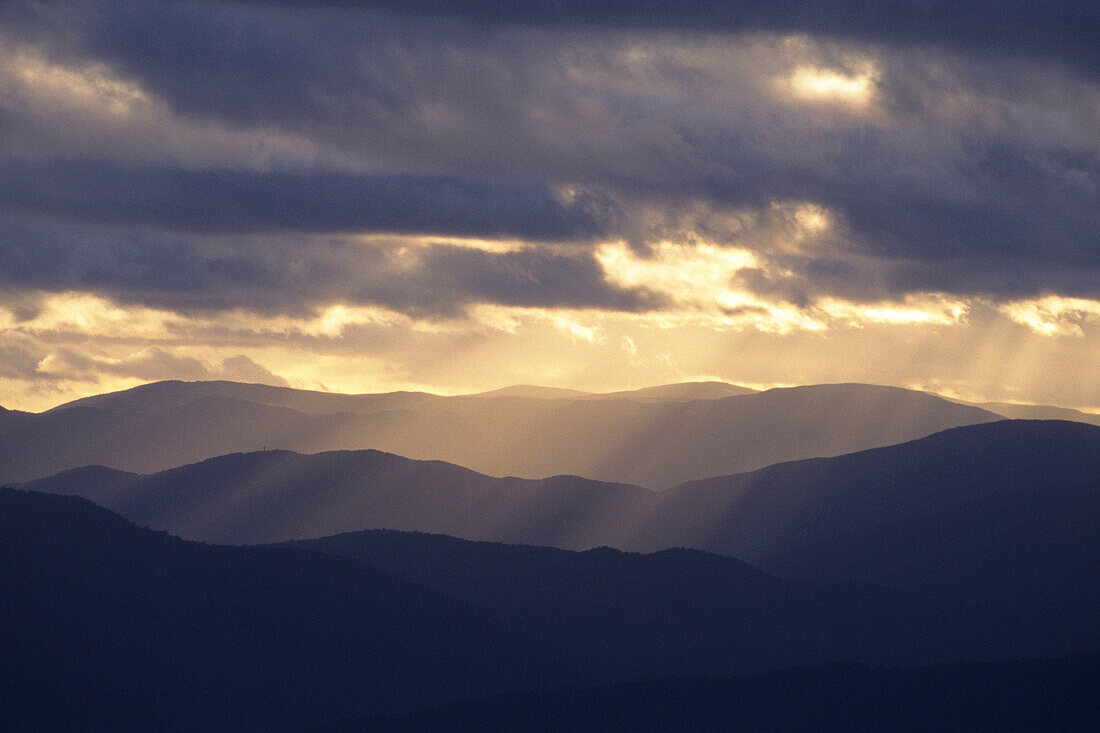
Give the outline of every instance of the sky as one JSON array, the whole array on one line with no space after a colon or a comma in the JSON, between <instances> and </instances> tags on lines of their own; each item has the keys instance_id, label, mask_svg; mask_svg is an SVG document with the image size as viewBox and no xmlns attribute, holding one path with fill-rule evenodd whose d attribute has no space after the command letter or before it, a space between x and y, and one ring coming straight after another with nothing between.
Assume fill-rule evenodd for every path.
<instances>
[{"instance_id":1,"label":"sky","mask_svg":"<svg viewBox=\"0 0 1100 733\"><path fill-rule=\"evenodd\" d=\"M1100 43L1100 5L1082 0L1046 2L784 0L755 4L655 0L535 3L407 0L300 2L15 2L0 3L0 406L38 411L74 398L162 379L229 379L351 393L414 389L447 394L529 383L600 391L714 378L754 387L858 381L925 389L965 399L1054 404L1100 411Z\"/></svg>"}]
</instances>

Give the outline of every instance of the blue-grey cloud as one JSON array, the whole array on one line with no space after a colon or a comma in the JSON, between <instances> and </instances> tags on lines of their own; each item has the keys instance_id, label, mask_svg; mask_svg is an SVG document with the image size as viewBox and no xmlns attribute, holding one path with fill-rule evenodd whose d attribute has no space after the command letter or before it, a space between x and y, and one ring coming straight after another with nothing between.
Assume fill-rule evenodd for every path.
<instances>
[{"instance_id":1,"label":"blue-grey cloud","mask_svg":"<svg viewBox=\"0 0 1100 733\"><path fill-rule=\"evenodd\" d=\"M0 210L24 212L89 223L155 226L194 232L300 231L305 232L357 231L443 234L489 237L520 237L533 240L588 238L600 232L595 202L582 198L564 204L542 183L497 183L453 177L399 174L383 175L356 175L326 170L301 171L281 170L263 172L228 169L189 170L174 166L125 164L109 160L24 160L0 158Z\"/></svg>"},{"instance_id":2,"label":"blue-grey cloud","mask_svg":"<svg viewBox=\"0 0 1100 733\"><path fill-rule=\"evenodd\" d=\"M28 217L0 218L0 288L55 292L70 290L100 292L119 301L187 312L209 312L238 308L271 313L303 314L335 302L381 306L423 317L458 316L474 302L535 307L595 308L624 311L641 311L661 306L661 298L641 288L618 288L607 281L601 268L589 252L565 253L534 247L504 252L489 252L446 244L395 247L364 245L341 239L262 238L258 241L206 241L152 231L51 223Z\"/></svg>"},{"instance_id":3,"label":"blue-grey cloud","mask_svg":"<svg viewBox=\"0 0 1100 733\"><path fill-rule=\"evenodd\" d=\"M472 0L465 2L443 2L439 0L319 0L314 6L345 9L367 7L401 14L458 17L478 25L520 23L554 27L587 26L618 29L626 28L729 32L756 31L809 33L886 43L924 44L1001 55L1029 55L1058 61L1100 73L1100 48L1095 40L1100 30L1100 7L1087 0L1055 0L1040 4L1023 0L972 0L966 3L949 0L871 0L776 0L764 3L705 0L607 0L598 4L582 0L557 0L545 3L517 3L504 0ZM302 5L281 0L251 0L250 5Z\"/></svg>"},{"instance_id":4,"label":"blue-grey cloud","mask_svg":"<svg viewBox=\"0 0 1100 733\"><path fill-rule=\"evenodd\" d=\"M718 221L678 230L677 211L706 208L765 216L774 204L806 202L827 208L837 226L821 249L794 254L751 240L771 266L741 277L744 286L803 305L822 295L875 299L931 290L1001 299L1048 294L1100 296L1100 163L1093 110L1096 10L1092 3L801 2L745 3L392 3L358 3L67 3L52 7L17 2L0 9L0 34L68 64L103 63L113 76L133 81L185 122L234 130L289 132L316 145L340 170L309 163L280 169L190 168L145 151L155 162L78 159L0 159L0 208L44 229L41 255L0 241L0 257L20 283L92 285L189 309L201 302L271 308L280 296L293 306L343 297L443 313L478 298L510 303L580 304L628 309L654 307L651 297L607 288L591 255L531 249L507 255L424 249L416 280L375 276L398 268L392 252L317 248L316 235L355 231L523 238L532 243L625 239L644 254L652 241L696 234L746 247L737 230ZM877 63L875 117L779 99L771 83L801 63L848 70L848 56L865 53ZM803 32L817 38L854 39L848 46L815 45L803 56L782 56L779 41L766 54L753 51L744 31ZM286 275L255 233L310 235L288 246L309 276ZM29 111L0 101L0 125L18 126L23 140L35 133ZM722 32L721 43L693 49L691 31ZM82 138L84 120L73 119L73 138ZM66 235L79 229L95 247Z\"/></svg>"}]
</instances>

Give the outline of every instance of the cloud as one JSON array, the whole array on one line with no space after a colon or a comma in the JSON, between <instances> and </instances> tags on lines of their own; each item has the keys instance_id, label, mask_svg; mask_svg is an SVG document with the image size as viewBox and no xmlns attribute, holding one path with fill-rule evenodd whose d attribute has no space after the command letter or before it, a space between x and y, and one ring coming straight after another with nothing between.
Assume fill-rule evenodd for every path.
<instances>
[{"instance_id":1,"label":"cloud","mask_svg":"<svg viewBox=\"0 0 1100 733\"><path fill-rule=\"evenodd\" d=\"M15 344L0 344L0 378L21 379L26 379L34 376L39 360L27 349Z\"/></svg>"},{"instance_id":2,"label":"cloud","mask_svg":"<svg viewBox=\"0 0 1100 733\"><path fill-rule=\"evenodd\" d=\"M1095 298L1099 279L1100 173L1095 106L1100 95L1094 82L1002 55L952 56L937 48L939 33L991 42L997 37L1062 38L1065 54L1076 48L1081 9L1060 17L1009 5L1017 14L892 2L841 15L803 3L780 3L768 10L699 7L694 15L653 3L607 15L570 2L531 12L485 3L442 14L487 20L485 26L402 11L378 15L336 3L317 6L170 4L104 6L66 15L46 35L56 63L102 63L115 81L165 101L182 118L202 118L233 129L271 128L307 139L318 149L346 153L348 165L390 169L361 173L314 167L254 170L79 159L6 161L0 165L9 208L104 224L144 224L187 232L361 231L558 240L626 240L642 251L663 239L701 235L745 247L737 230L698 232L676 221L685 207L764 218L773 207L808 203L825 208L836 220L829 246L808 254L773 256L772 277L755 280L756 291L806 305L818 294L875 300L926 291L999 298L1031 297L1049 293ZM811 72L831 82L809 100L782 91ZM863 103L856 110L828 90L857 83ZM715 30L689 45L668 28ZM812 38L758 35L815 28Z\"/></svg>"},{"instance_id":3,"label":"cloud","mask_svg":"<svg viewBox=\"0 0 1100 733\"><path fill-rule=\"evenodd\" d=\"M924 2L620 3L262 2L118 2L0 3L0 289L9 306L2 329L25 329L48 300L66 339L126 339L135 318L179 346L142 342L181 360L163 369L214 374L239 353L271 366L247 345L279 333L302 333L351 361L407 340L445 339L424 352L446 364L448 355L493 339L499 357L535 318L543 335L569 333L570 349L635 343L639 365L648 354L645 328L689 331L697 340L750 331L843 340L845 327L954 329L1007 344L1020 330L1049 341L1080 332L1079 357L1096 338L1092 311L1050 305L1100 300L1100 49L1093 40L1097 9L1088 3ZM50 353L18 341L9 368L23 373ZM397 357L369 363L393 378L414 368ZM351 385L362 367L347 360L327 382ZM669 332L660 353L689 351L688 344ZM276 372L304 381L306 369L283 362ZM640 330L603 329L602 317L628 321ZM225 339L214 358L195 334ZM736 342L780 350L776 342L743 336ZM133 353L112 350L103 363L125 363ZM981 306L1000 314L966 327ZM154 371L163 355L130 365ZM715 374L699 356L692 372ZM730 356L714 346L715 364Z\"/></svg>"},{"instance_id":4,"label":"cloud","mask_svg":"<svg viewBox=\"0 0 1100 733\"><path fill-rule=\"evenodd\" d=\"M170 352L158 347L150 347L121 358L108 358L101 355L89 355L75 348L68 347L49 352L38 364L36 374L64 380L115 378L135 378L143 381L174 380L195 381L200 380L223 379L287 386L288 382L242 353L212 364L195 357Z\"/></svg>"},{"instance_id":5,"label":"cloud","mask_svg":"<svg viewBox=\"0 0 1100 733\"><path fill-rule=\"evenodd\" d=\"M241 354L223 360L218 371L219 378L237 381L269 384L279 386L289 386L288 381L275 375L269 370L245 355Z\"/></svg>"},{"instance_id":6,"label":"cloud","mask_svg":"<svg viewBox=\"0 0 1100 733\"><path fill-rule=\"evenodd\" d=\"M519 237L536 240L590 237L600 230L590 201L581 197L564 204L543 183L496 183L452 177L403 175L352 175L328 170L263 172L229 169L190 170L172 166L126 164L108 160L67 159L25 160L0 160L0 209L43 215L62 220L115 225L145 225L188 232L244 232L259 231L443 233L462 236Z\"/></svg>"},{"instance_id":7,"label":"cloud","mask_svg":"<svg viewBox=\"0 0 1100 733\"><path fill-rule=\"evenodd\" d=\"M622 287L610 283L590 251L566 252L530 246L514 251L492 252L459 245L399 239L379 244L363 244L348 238L261 237L257 239L211 241L149 231L47 223L34 219L0 220L0 284L13 290L86 291L108 296L120 302L186 312L211 312L239 309L270 313L302 313L338 302L359 305L378 305L423 317L454 316L475 302L536 307L552 306L637 311L659 307L663 299L642 286Z\"/></svg>"},{"instance_id":8,"label":"cloud","mask_svg":"<svg viewBox=\"0 0 1100 733\"><path fill-rule=\"evenodd\" d=\"M855 4L847 0L781 0L765 3L717 3L707 0L611 0L596 4L582 0L561 0L551 3L511 3L504 0L484 0L451 4L425 0L370 0L359 5L410 14L440 14L463 18L473 23L526 23L553 27L588 26L603 28L665 29L721 32L760 31L810 33L885 43L921 44L1000 55L1026 55L1051 59L1100 73L1100 50L1096 46L1094 29L1100 25L1100 12L1093 3L1061 0L1041 6L1021 0L974 0L970 2L888 0ZM341 5L322 1L316 5Z\"/></svg>"}]
</instances>

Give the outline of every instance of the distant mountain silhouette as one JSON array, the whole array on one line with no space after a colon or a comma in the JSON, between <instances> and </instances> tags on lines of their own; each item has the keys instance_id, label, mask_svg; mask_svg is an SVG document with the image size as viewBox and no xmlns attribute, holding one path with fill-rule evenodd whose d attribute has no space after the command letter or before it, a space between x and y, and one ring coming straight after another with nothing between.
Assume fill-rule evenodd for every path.
<instances>
[{"instance_id":1,"label":"distant mountain silhouette","mask_svg":"<svg viewBox=\"0 0 1100 733\"><path fill-rule=\"evenodd\" d=\"M587 392L576 390L525 385L517 385L480 393L474 396L485 397L518 397L548 399L623 400L645 402L709 400L754 393L758 391L750 388L719 381L705 381L670 384L637 389L598 393Z\"/></svg>"},{"instance_id":2,"label":"distant mountain silhouette","mask_svg":"<svg viewBox=\"0 0 1100 733\"><path fill-rule=\"evenodd\" d=\"M1074 409L1040 405L1027 405L999 402L988 402L986 403L966 403L1004 416L1011 419L1026 419L1065 420L1089 423L1095 425L1100 425L1100 414L1089 413Z\"/></svg>"},{"instance_id":3,"label":"distant mountain silhouette","mask_svg":"<svg viewBox=\"0 0 1100 733\"><path fill-rule=\"evenodd\" d=\"M0 489L0 726L7 730L224 730L292 728L330 718L410 710L491 691L576 682L585 674L561 672L553 652L531 642L523 633L463 603L349 560L287 549L231 548L195 544L134 526L85 500Z\"/></svg>"},{"instance_id":4,"label":"distant mountain silhouette","mask_svg":"<svg viewBox=\"0 0 1100 733\"><path fill-rule=\"evenodd\" d=\"M537 480L491 478L447 463L416 461L374 451L336 452L306 456L280 451L228 455L149 476L128 476L92 468L90 473L70 472L24 485L27 489L83 495L137 522L193 539L231 543L275 542L373 528L443 533L462 538L586 549L603 545L642 551L691 546L753 562L813 542L903 519L929 517L978 499L1008 495L1029 489L1055 492L1085 484L1100 474L1100 428L1078 423L1054 421L1003 421L948 430L916 441L837 457L778 464L758 471L693 482L662 492L568 476Z\"/></svg>"},{"instance_id":5,"label":"distant mountain silhouette","mask_svg":"<svg viewBox=\"0 0 1100 733\"><path fill-rule=\"evenodd\" d=\"M635 733L751 731L952 731L970 733L974 731L1080 731L1100 729L1100 708L1094 703L1100 686L1100 653L1045 660L1019 660L901 670L874 669L855 665L834 665L785 671L748 678L651 680L583 690L558 690L506 695L449 705L432 711L396 718L338 722L314 729L331 733L434 733L464 730L490 730L502 733L527 733L531 731L590 731Z\"/></svg>"},{"instance_id":6,"label":"distant mountain silhouette","mask_svg":"<svg viewBox=\"0 0 1100 733\"><path fill-rule=\"evenodd\" d=\"M514 385L474 394L475 397L514 397L544 399L574 399L590 397L594 394L578 390L529 385Z\"/></svg>"},{"instance_id":7,"label":"distant mountain silhouette","mask_svg":"<svg viewBox=\"0 0 1100 733\"><path fill-rule=\"evenodd\" d=\"M55 407L51 412L76 407L94 407L119 412L159 412L179 407L204 397L218 396L319 414L346 412L360 413L413 407L427 403L443 404L468 401L469 397L514 397L536 399L635 399L642 401L713 399L757 392L753 389L718 381L681 383L603 393L533 385L515 385L468 395L443 396L424 392L406 392L347 394L304 390L260 384L225 381L201 381L189 382L171 380L146 384L125 390L78 399Z\"/></svg>"},{"instance_id":8,"label":"distant mountain silhouette","mask_svg":"<svg viewBox=\"0 0 1100 733\"><path fill-rule=\"evenodd\" d=\"M718 381L707 381L703 382L690 382L673 384L590 395L586 399L625 399L644 402L708 400L757 393L759 390Z\"/></svg>"},{"instance_id":9,"label":"distant mountain silhouette","mask_svg":"<svg viewBox=\"0 0 1100 733\"><path fill-rule=\"evenodd\" d=\"M372 448L420 459L449 461L490 475L535 478L564 474L662 489L689 480L756 469L781 461L839 454L911 440L954 426L994 421L1000 416L921 392L866 385L819 385L707 399L690 398L736 388L731 385L675 385L623 394L549 399L519 396L473 396L441 397L419 393L376 395L336 395L226 382L164 382L83 400L40 414L0 421L0 481L25 481L83 465L99 464L123 470L149 473L227 453L275 448L307 452Z\"/></svg>"},{"instance_id":10,"label":"distant mountain silhouette","mask_svg":"<svg viewBox=\"0 0 1100 733\"><path fill-rule=\"evenodd\" d=\"M159 414L185 406L203 398L218 397L316 414L363 413L408 408L423 403L447 398L424 392L398 392L371 394L347 394L304 390L260 384L225 381L202 381L188 382L171 380L150 383L125 390L86 397L57 406L48 412L57 412L79 407L102 409L116 413Z\"/></svg>"}]
</instances>

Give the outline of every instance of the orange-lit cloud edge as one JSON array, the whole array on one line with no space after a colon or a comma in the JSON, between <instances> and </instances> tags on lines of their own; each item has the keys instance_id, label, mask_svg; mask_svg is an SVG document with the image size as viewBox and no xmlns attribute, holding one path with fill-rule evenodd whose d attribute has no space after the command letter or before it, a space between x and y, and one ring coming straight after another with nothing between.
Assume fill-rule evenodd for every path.
<instances>
[{"instance_id":1,"label":"orange-lit cloud edge","mask_svg":"<svg viewBox=\"0 0 1100 733\"><path fill-rule=\"evenodd\" d=\"M353 393L416 390L447 394L475 392L521 382L602 392L679 381L717 379L759 388L848 381L898 385L963 399L1055 404L1100 412L1093 395L1095 375L1074 370L1099 362L1100 302L1054 296L1001 303L929 292L895 301L857 302L828 297L799 306L763 298L737 286L738 271L767 266L755 252L697 241L687 244L664 242L642 257L621 241L599 245L597 257L609 282L626 287L642 285L667 299L660 309L634 313L590 309L521 307L475 303L459 316L420 318L381 307L333 303L304 316L266 315L240 310L203 316L117 303L95 293L69 292L34 295L30 318L13 306L0 307L0 342L41 356L27 374L0 376L4 407L36 411L76 398L160 379L229 379ZM452 239L453 245L504 250L522 243ZM421 240L408 238L411 268ZM823 222L813 217L808 228L820 232Z\"/></svg>"}]
</instances>

